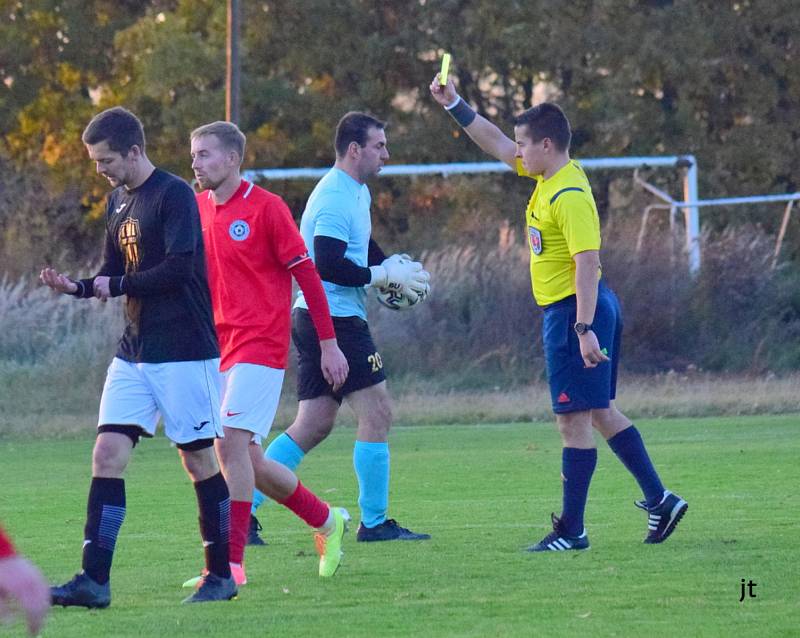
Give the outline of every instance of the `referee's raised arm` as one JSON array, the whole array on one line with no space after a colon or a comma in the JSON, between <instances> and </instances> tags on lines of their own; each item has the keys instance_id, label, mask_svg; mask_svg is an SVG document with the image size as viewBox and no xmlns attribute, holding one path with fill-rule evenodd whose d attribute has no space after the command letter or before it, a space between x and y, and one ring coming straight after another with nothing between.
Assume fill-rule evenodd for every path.
<instances>
[{"instance_id":1,"label":"referee's raised arm","mask_svg":"<svg viewBox=\"0 0 800 638\"><path fill-rule=\"evenodd\" d=\"M431 94L436 101L444 107L469 136L482 150L516 170L516 144L495 125L475 111L464 99L459 96L451 79L443 86L439 81L438 72L429 86Z\"/></svg>"}]
</instances>

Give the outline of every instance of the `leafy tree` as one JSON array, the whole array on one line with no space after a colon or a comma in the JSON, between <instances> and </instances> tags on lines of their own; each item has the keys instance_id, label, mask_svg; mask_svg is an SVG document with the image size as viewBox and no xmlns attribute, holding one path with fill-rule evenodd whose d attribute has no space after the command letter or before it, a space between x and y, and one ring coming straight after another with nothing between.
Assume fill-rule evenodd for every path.
<instances>
[{"instance_id":1,"label":"leafy tree","mask_svg":"<svg viewBox=\"0 0 800 638\"><path fill-rule=\"evenodd\" d=\"M551 98L563 104L574 125L575 156L695 153L700 163L704 196L792 191L798 188L794 163L800 138L800 82L796 33L800 31L800 16L790 0L728 0L713 3L684 0L578 0L558 7L542 0L431 0L399 1L253 0L243 3L241 126L248 136L247 166L329 165L333 159L331 136L336 121L347 109L366 109L389 121L390 150L396 162L462 161L484 157L427 96L427 86L445 49L454 55L453 72L465 97L510 132L509 118L535 101ZM78 137L88 118L100 108L122 103L141 115L147 131L149 152L159 164L189 178L187 135L196 125L224 117L225 5L215 0L153 0L138 2L30 0L4 3L0 35L0 126L8 153L18 164L43 163L51 179L48 188L80 188L82 215L97 210L106 186L92 175ZM435 208L440 224L425 240L444 236L446 229L463 229L473 212L518 219L518 196L498 207L496 193L478 180L432 186L424 180L382 180L376 187L376 205L391 237L420 228ZM275 185L298 213L311 184L294 182ZM707 215L718 229L744 215L738 210ZM609 198L610 176L595 179L601 205ZM773 230L779 217L773 206L763 220ZM467 204L455 192L470 192Z\"/></svg>"}]
</instances>

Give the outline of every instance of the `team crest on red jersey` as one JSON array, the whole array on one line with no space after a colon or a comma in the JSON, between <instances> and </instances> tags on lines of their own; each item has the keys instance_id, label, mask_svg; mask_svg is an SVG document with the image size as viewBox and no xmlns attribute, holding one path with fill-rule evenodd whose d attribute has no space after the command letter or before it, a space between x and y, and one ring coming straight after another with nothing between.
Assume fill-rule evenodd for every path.
<instances>
[{"instance_id":1,"label":"team crest on red jersey","mask_svg":"<svg viewBox=\"0 0 800 638\"><path fill-rule=\"evenodd\" d=\"M244 241L250 235L250 228L246 221L242 220L234 220L229 227L229 234L232 239L236 241Z\"/></svg>"},{"instance_id":2,"label":"team crest on red jersey","mask_svg":"<svg viewBox=\"0 0 800 638\"><path fill-rule=\"evenodd\" d=\"M541 231L533 226L529 226L529 234L530 246L533 254L537 255L541 254L543 248L542 243L542 238Z\"/></svg>"}]
</instances>

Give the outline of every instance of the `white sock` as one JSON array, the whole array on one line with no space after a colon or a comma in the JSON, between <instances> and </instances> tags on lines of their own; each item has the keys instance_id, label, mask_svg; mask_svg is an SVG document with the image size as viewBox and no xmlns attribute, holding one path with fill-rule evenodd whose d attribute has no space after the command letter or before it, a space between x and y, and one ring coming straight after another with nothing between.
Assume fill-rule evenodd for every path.
<instances>
[{"instance_id":1,"label":"white sock","mask_svg":"<svg viewBox=\"0 0 800 638\"><path fill-rule=\"evenodd\" d=\"M328 536L334 531L335 527L335 521L333 511L333 507L329 506L329 513L327 518L325 522L318 530L322 533Z\"/></svg>"}]
</instances>

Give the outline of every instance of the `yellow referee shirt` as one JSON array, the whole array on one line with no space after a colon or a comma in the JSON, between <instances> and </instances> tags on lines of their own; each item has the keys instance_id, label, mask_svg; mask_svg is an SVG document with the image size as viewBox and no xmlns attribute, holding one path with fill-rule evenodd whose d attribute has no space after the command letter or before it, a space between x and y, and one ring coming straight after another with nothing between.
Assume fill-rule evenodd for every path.
<instances>
[{"instance_id":1,"label":"yellow referee shirt","mask_svg":"<svg viewBox=\"0 0 800 638\"><path fill-rule=\"evenodd\" d=\"M535 300L541 306L549 305L575 293L575 264L572 255L589 250L599 250L601 245L599 217L589 182L583 170L577 162L572 160L546 181L541 175L531 175L525 172L518 157L517 170L519 175L534 178L537 184L526 209L529 245L531 253L530 266L532 287Z\"/></svg>"}]
</instances>

